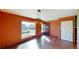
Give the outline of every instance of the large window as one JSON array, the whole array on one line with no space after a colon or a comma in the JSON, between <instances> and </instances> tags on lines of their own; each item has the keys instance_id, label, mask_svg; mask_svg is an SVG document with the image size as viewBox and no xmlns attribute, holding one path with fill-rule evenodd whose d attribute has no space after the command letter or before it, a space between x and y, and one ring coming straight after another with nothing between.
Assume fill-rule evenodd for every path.
<instances>
[{"instance_id":1,"label":"large window","mask_svg":"<svg viewBox=\"0 0 79 59\"><path fill-rule=\"evenodd\" d=\"M28 37L35 35L36 31L35 33L35 26L36 24L32 22L30 22L22 21L21 26L22 24L22 33L21 37L22 39Z\"/></svg>"}]
</instances>

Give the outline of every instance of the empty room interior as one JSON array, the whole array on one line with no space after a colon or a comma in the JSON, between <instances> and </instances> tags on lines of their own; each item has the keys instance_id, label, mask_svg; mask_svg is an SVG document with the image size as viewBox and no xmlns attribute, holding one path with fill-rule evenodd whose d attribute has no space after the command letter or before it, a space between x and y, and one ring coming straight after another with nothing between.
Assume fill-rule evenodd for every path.
<instances>
[{"instance_id":1,"label":"empty room interior","mask_svg":"<svg viewBox=\"0 0 79 59\"><path fill-rule=\"evenodd\" d=\"M79 30L77 24L78 26L79 19L78 21L79 14L79 10L77 9L0 9L0 49L75 49L79 48Z\"/></svg>"}]
</instances>

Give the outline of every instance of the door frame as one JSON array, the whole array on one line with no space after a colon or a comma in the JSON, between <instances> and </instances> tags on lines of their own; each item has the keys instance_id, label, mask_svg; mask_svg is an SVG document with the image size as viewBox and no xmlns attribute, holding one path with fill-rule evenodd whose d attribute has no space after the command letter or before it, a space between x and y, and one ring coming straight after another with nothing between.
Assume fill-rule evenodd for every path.
<instances>
[{"instance_id":1,"label":"door frame","mask_svg":"<svg viewBox=\"0 0 79 59\"><path fill-rule=\"evenodd\" d=\"M73 34L73 41L71 42L75 43L75 28L74 23L75 25L74 19L63 19L60 21L60 37L61 35L61 22L64 21L70 21L71 20L73 23L73 30L72 28Z\"/></svg>"}]
</instances>

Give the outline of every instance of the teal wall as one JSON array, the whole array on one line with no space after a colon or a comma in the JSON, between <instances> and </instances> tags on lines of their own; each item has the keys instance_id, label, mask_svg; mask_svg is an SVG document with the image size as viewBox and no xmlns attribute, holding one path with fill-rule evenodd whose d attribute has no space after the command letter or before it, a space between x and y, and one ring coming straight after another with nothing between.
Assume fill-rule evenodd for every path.
<instances>
[{"instance_id":1,"label":"teal wall","mask_svg":"<svg viewBox=\"0 0 79 59\"><path fill-rule=\"evenodd\" d=\"M77 16L75 16L75 28L77 28Z\"/></svg>"}]
</instances>

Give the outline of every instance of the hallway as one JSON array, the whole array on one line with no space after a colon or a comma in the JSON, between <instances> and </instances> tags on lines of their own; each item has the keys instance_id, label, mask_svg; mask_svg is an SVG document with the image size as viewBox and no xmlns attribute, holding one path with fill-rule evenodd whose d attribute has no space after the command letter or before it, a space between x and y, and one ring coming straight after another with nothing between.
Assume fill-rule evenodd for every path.
<instances>
[{"instance_id":1,"label":"hallway","mask_svg":"<svg viewBox=\"0 0 79 59\"><path fill-rule=\"evenodd\" d=\"M33 39L27 42L23 43L22 44L11 47L7 47L10 49L76 49L76 44L74 44L71 42L66 41L64 40L60 40L54 37L48 36L42 35L44 36L42 36L38 38Z\"/></svg>"}]
</instances>

